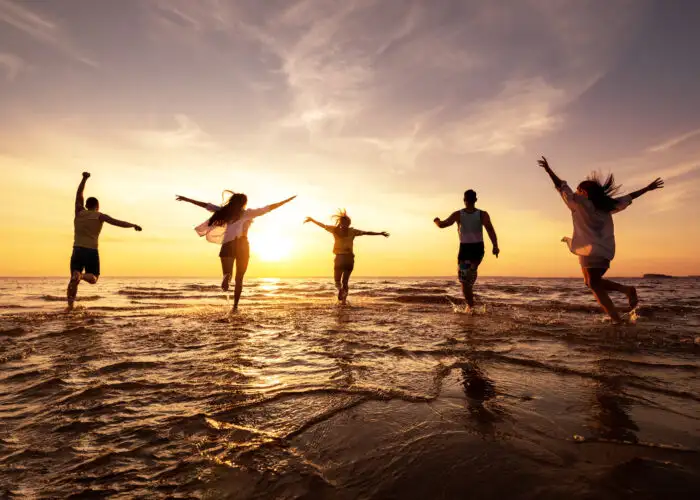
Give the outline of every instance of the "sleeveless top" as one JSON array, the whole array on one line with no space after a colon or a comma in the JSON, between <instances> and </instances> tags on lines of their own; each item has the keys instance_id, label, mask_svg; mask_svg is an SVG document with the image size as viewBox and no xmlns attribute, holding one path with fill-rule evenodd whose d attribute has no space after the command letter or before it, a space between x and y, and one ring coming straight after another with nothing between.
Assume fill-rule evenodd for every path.
<instances>
[{"instance_id":1,"label":"sleeveless top","mask_svg":"<svg viewBox=\"0 0 700 500\"><path fill-rule=\"evenodd\" d=\"M474 212L470 213L463 209L460 212L460 217L458 225L458 231L461 244L479 243L483 243L483 226L481 220L481 211L477 209Z\"/></svg>"},{"instance_id":2,"label":"sleeveless top","mask_svg":"<svg viewBox=\"0 0 700 500\"><path fill-rule=\"evenodd\" d=\"M346 235L342 235L338 234L337 229L333 226L327 226L327 230L333 234L334 238L334 244L333 253L336 255L353 255L353 246L354 238L362 233L362 232L353 228L348 228L348 231Z\"/></svg>"},{"instance_id":3,"label":"sleeveless top","mask_svg":"<svg viewBox=\"0 0 700 500\"><path fill-rule=\"evenodd\" d=\"M94 249L98 249L98 239L103 226L103 222L100 218L100 212L86 209L76 213L74 221L74 246Z\"/></svg>"}]
</instances>

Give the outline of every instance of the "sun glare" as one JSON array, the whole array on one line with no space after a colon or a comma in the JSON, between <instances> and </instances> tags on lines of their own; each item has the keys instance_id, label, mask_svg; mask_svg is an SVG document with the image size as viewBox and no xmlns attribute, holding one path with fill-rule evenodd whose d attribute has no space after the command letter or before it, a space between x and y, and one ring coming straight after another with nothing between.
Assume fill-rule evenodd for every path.
<instances>
[{"instance_id":1,"label":"sun glare","mask_svg":"<svg viewBox=\"0 0 700 500\"><path fill-rule=\"evenodd\" d=\"M267 262L277 262L282 260L290 255L292 248L292 242L287 236L279 234L270 234L263 232L251 233L249 236L251 248L251 252L262 261Z\"/></svg>"}]
</instances>

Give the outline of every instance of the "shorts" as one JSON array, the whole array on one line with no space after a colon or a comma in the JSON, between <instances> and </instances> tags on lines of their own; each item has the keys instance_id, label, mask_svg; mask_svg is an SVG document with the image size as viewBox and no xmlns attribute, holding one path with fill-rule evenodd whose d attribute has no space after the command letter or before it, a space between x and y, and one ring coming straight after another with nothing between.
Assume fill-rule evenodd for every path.
<instances>
[{"instance_id":1,"label":"shorts","mask_svg":"<svg viewBox=\"0 0 700 500\"><path fill-rule=\"evenodd\" d=\"M460 244L458 256L458 263L465 262L465 261L478 266L484 258L485 249L483 241L478 243L464 243Z\"/></svg>"},{"instance_id":2,"label":"shorts","mask_svg":"<svg viewBox=\"0 0 700 500\"><path fill-rule=\"evenodd\" d=\"M354 268L354 254L339 254L335 256L334 263L334 271L352 272Z\"/></svg>"},{"instance_id":3,"label":"shorts","mask_svg":"<svg viewBox=\"0 0 700 500\"><path fill-rule=\"evenodd\" d=\"M462 261L458 263L458 278L460 282L466 285L473 286L477 279L478 267L472 267L471 262L467 261Z\"/></svg>"},{"instance_id":4,"label":"shorts","mask_svg":"<svg viewBox=\"0 0 700 500\"><path fill-rule=\"evenodd\" d=\"M579 262L582 268L601 269L609 269L610 265L610 260L603 257L587 256L579 256Z\"/></svg>"},{"instance_id":5,"label":"shorts","mask_svg":"<svg viewBox=\"0 0 700 500\"><path fill-rule=\"evenodd\" d=\"M219 257L232 259L236 264L236 275L244 275L248 266L250 255L250 248L248 239L245 237L238 237L238 238L223 244L219 253ZM224 270L227 273L232 273L232 268Z\"/></svg>"},{"instance_id":6,"label":"shorts","mask_svg":"<svg viewBox=\"0 0 700 500\"><path fill-rule=\"evenodd\" d=\"M70 270L72 274L74 271L83 272L99 276L100 272L100 262L98 250L96 249L74 246L70 262Z\"/></svg>"}]
</instances>

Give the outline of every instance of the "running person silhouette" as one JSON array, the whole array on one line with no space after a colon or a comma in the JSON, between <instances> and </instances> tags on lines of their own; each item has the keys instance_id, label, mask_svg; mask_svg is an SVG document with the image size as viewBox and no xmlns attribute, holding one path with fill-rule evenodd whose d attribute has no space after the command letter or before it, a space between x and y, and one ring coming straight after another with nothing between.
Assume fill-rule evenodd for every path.
<instances>
[{"instance_id":1,"label":"running person silhouette","mask_svg":"<svg viewBox=\"0 0 700 500\"><path fill-rule=\"evenodd\" d=\"M598 302L614 323L622 322L620 316L608 293L610 291L619 291L627 296L630 308L634 309L638 303L636 287L626 286L603 278L615 254L614 225L612 215L626 209L634 199L646 193L664 187L664 182L659 177L645 187L628 195L614 198L620 188L616 183L611 173L603 183L598 174L594 173L578 185L576 192L572 191L568 184L557 176L550 167L546 158L542 157L538 163L548 174L567 207L571 210L574 230L572 238L563 238L572 253L578 256L586 285L590 288Z\"/></svg>"},{"instance_id":2,"label":"running person silhouette","mask_svg":"<svg viewBox=\"0 0 700 500\"><path fill-rule=\"evenodd\" d=\"M443 221L436 217L433 222L440 228L445 228L457 223L460 242L458 257L458 277L461 284L464 297L469 309L474 307L473 287L478 277L478 268L485 254L483 231L485 227L493 246L493 253L497 258L500 252L498 245L496 233L488 213L475 207L477 196L475 191L470 189L464 192L465 208L454 212Z\"/></svg>"},{"instance_id":3,"label":"running person silhouette","mask_svg":"<svg viewBox=\"0 0 700 500\"><path fill-rule=\"evenodd\" d=\"M104 223L124 228L134 228L137 232L142 230L141 226L115 219L99 211L99 202L96 198L90 197L84 202L84 190L87 180L91 175L87 172L83 172L81 181L78 187L75 200L74 235L73 249L70 262L71 277L67 289L67 311L73 310L78 287L81 280L94 285L98 280L100 273L100 262L98 250L98 240Z\"/></svg>"},{"instance_id":4,"label":"running person silhouette","mask_svg":"<svg viewBox=\"0 0 700 500\"><path fill-rule=\"evenodd\" d=\"M175 200L188 202L214 213L211 217L195 228L196 232L211 242L221 244L221 249L219 255L221 261L223 276L221 287L223 291L228 291L233 272L234 262L236 266L234 300L233 311L237 311L243 287L243 280L249 264L250 250L247 235L250 226L254 218L261 216L293 200L296 196L287 199L258 209L247 209L247 196L242 193L234 193L230 191L223 191L230 194L230 198L224 204L220 206L191 199L184 196L177 195Z\"/></svg>"},{"instance_id":5,"label":"running person silhouette","mask_svg":"<svg viewBox=\"0 0 700 500\"><path fill-rule=\"evenodd\" d=\"M335 255L334 264L334 277L335 285L338 291L338 300L345 305L349 289L349 281L351 273L353 272L355 259L354 252L354 238L358 236L369 235L389 237L389 233L385 232L375 232L358 230L350 226L351 220L345 210L341 210L337 214L333 216L336 222L334 226L323 224L308 216L303 223L311 222L331 233L334 238L334 244L333 251Z\"/></svg>"}]
</instances>

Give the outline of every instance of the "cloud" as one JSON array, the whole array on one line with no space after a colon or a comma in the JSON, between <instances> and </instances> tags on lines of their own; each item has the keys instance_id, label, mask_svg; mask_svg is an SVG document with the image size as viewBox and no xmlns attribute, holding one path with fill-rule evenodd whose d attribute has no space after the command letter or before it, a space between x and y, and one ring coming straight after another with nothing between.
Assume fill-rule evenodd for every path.
<instances>
[{"instance_id":1,"label":"cloud","mask_svg":"<svg viewBox=\"0 0 700 500\"><path fill-rule=\"evenodd\" d=\"M0 53L0 67L4 67L6 74L6 81L12 81L22 72L27 68L25 61L18 57L14 55L7 53Z\"/></svg>"},{"instance_id":2,"label":"cloud","mask_svg":"<svg viewBox=\"0 0 700 500\"><path fill-rule=\"evenodd\" d=\"M567 96L564 90L555 88L539 78L526 80L506 82L502 91L495 97L464 111L465 118L447 127L440 135L444 138L443 143L448 150L457 153L480 153L503 154L522 147L525 140L543 135L555 129L564 119L556 113L557 106L566 103Z\"/></svg>"},{"instance_id":3,"label":"cloud","mask_svg":"<svg viewBox=\"0 0 700 500\"><path fill-rule=\"evenodd\" d=\"M209 135L192 119L186 115L182 114L175 114L171 120L175 122L175 127L170 126L166 127L157 127L130 131L127 135L133 139L141 146L152 149L165 149L169 150L176 149L198 150L215 148L215 144Z\"/></svg>"},{"instance_id":4,"label":"cloud","mask_svg":"<svg viewBox=\"0 0 700 500\"><path fill-rule=\"evenodd\" d=\"M49 46L82 63L92 67L98 67L97 63L91 59L81 50L76 47L67 34L57 22L26 7L27 3L14 2L10 0L0 0L0 23L4 22L34 39Z\"/></svg>"},{"instance_id":5,"label":"cloud","mask_svg":"<svg viewBox=\"0 0 700 500\"><path fill-rule=\"evenodd\" d=\"M700 135L700 128L685 133L648 148L648 151L656 153L666 151L673 148L678 145L690 139Z\"/></svg>"},{"instance_id":6,"label":"cloud","mask_svg":"<svg viewBox=\"0 0 700 500\"><path fill-rule=\"evenodd\" d=\"M225 63L222 48L229 58L241 63L246 71L237 75L263 111L255 110L266 122L249 126L261 130L258 139L296 145L306 136L309 148L325 154L348 155L396 170L419 166L428 153L504 155L524 148L528 141L549 135L566 124L566 109L604 76L636 29L647 2L594 0L590 2L531 0L496 2L445 0L430 5L418 0L390 4L381 0L357 0L339 3L333 0L259 1L226 2L218 0L157 0L148 4L154 35L167 45L166 40L192 44L199 54L212 56Z\"/></svg>"}]
</instances>

